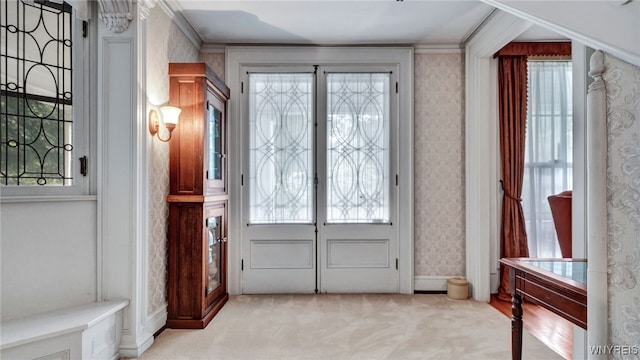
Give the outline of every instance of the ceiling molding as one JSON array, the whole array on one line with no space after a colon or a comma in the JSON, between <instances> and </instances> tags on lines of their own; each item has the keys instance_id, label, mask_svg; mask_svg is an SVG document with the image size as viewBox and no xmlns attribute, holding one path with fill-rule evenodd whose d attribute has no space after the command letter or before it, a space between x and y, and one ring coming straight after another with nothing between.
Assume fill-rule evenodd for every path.
<instances>
[{"instance_id":1,"label":"ceiling molding","mask_svg":"<svg viewBox=\"0 0 640 360\"><path fill-rule=\"evenodd\" d=\"M180 12L181 8L177 2L170 0L157 0L157 3L160 7L178 27L197 49L200 50L203 45L203 41L201 36L199 34Z\"/></svg>"},{"instance_id":2,"label":"ceiling molding","mask_svg":"<svg viewBox=\"0 0 640 360\"><path fill-rule=\"evenodd\" d=\"M560 23L550 21L524 11L504 3L504 0L480 0L483 2L515 16L556 32L572 40L575 40L596 50L600 49L620 59L631 63L640 66L640 53L631 51L606 42L602 40L596 39L592 36L570 28ZM617 4L611 4L623 8L628 8L622 5L630 4L631 1Z\"/></svg>"},{"instance_id":3,"label":"ceiling molding","mask_svg":"<svg viewBox=\"0 0 640 360\"><path fill-rule=\"evenodd\" d=\"M412 46L415 54L442 53L444 54L449 53L462 53L464 50L462 44L417 44ZM200 53L225 53L227 45L223 44L218 44L204 43L200 48ZM361 47L380 48L398 47L398 45L368 45L364 46L360 45L345 46L341 45L340 47L350 47L357 48ZM282 44L252 44L246 46L282 47ZM301 47L299 48L311 47L310 45L305 45L287 44L286 47ZM329 46L315 45L313 47L336 47L334 46ZM231 46L238 46L237 43Z\"/></svg>"},{"instance_id":4,"label":"ceiling molding","mask_svg":"<svg viewBox=\"0 0 640 360\"><path fill-rule=\"evenodd\" d=\"M463 45L459 44L436 44L438 45L430 44L416 44L414 47L414 53L417 54L450 53L460 53L464 52Z\"/></svg>"},{"instance_id":5,"label":"ceiling molding","mask_svg":"<svg viewBox=\"0 0 640 360\"><path fill-rule=\"evenodd\" d=\"M505 45L514 39L532 26L532 23L517 16L503 11L492 12L491 17L482 25L466 43L466 52L478 57L491 57Z\"/></svg>"},{"instance_id":6,"label":"ceiling molding","mask_svg":"<svg viewBox=\"0 0 640 360\"><path fill-rule=\"evenodd\" d=\"M222 44L213 44L203 43L199 50L202 53L225 53L226 49L226 45Z\"/></svg>"}]
</instances>

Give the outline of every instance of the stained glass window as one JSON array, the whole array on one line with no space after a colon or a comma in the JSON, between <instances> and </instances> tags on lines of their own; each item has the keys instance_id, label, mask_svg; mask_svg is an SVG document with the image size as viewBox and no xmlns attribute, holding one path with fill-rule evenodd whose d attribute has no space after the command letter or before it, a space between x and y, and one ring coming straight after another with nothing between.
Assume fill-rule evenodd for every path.
<instances>
[{"instance_id":1,"label":"stained glass window","mask_svg":"<svg viewBox=\"0 0 640 360\"><path fill-rule=\"evenodd\" d=\"M18 0L14 1L2 1L2 15L0 21L0 34L2 42L0 53L0 179L2 184L14 186L23 185L59 186L72 184L72 154L74 147L72 141L72 26L71 8L67 3L59 4L46 1L36 1L32 4Z\"/></svg>"}]
</instances>

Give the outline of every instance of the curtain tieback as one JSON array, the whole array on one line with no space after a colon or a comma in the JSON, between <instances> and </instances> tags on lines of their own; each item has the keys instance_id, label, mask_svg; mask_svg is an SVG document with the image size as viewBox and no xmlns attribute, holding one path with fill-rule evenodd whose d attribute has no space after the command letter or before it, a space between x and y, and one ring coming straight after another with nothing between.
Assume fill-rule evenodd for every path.
<instances>
[{"instance_id":1,"label":"curtain tieback","mask_svg":"<svg viewBox=\"0 0 640 360\"><path fill-rule=\"evenodd\" d=\"M522 198L516 197L515 197L508 192L505 191L504 193L504 197L505 196L513 200L520 202L522 201Z\"/></svg>"},{"instance_id":2,"label":"curtain tieback","mask_svg":"<svg viewBox=\"0 0 640 360\"><path fill-rule=\"evenodd\" d=\"M503 180L499 180L500 184L505 196L513 200L520 202L522 202L522 198L516 197L512 195L511 194L510 192L506 191L505 187L504 186L504 182Z\"/></svg>"}]
</instances>

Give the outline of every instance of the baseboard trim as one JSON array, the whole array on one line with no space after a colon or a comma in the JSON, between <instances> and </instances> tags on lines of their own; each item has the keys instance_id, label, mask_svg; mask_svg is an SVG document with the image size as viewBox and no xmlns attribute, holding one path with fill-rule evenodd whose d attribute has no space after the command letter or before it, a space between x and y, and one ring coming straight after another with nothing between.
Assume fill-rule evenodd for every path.
<instances>
[{"instance_id":1,"label":"baseboard trim","mask_svg":"<svg viewBox=\"0 0 640 360\"><path fill-rule=\"evenodd\" d=\"M163 330L166 325L167 319L167 305L164 305L154 312L148 316L146 328L148 333L156 335Z\"/></svg>"},{"instance_id":2,"label":"baseboard trim","mask_svg":"<svg viewBox=\"0 0 640 360\"><path fill-rule=\"evenodd\" d=\"M119 350L120 356L126 358L136 358L143 354L148 348L150 348L154 341L154 337L152 335L148 334L145 339L138 344L129 344L121 343Z\"/></svg>"},{"instance_id":3,"label":"baseboard trim","mask_svg":"<svg viewBox=\"0 0 640 360\"><path fill-rule=\"evenodd\" d=\"M447 294L447 291L433 290L435 291L423 290L416 290L415 289L414 294L424 294L428 295L433 294Z\"/></svg>"},{"instance_id":4,"label":"baseboard trim","mask_svg":"<svg viewBox=\"0 0 640 360\"><path fill-rule=\"evenodd\" d=\"M156 334L165 327L167 318L167 307L165 304L147 317L143 333L144 333L136 343L128 342L125 340L131 340L124 337L119 349L120 356L126 358L136 358L143 354L153 343Z\"/></svg>"},{"instance_id":5,"label":"baseboard trim","mask_svg":"<svg viewBox=\"0 0 640 360\"><path fill-rule=\"evenodd\" d=\"M490 291L492 294L498 292L498 290L500 283L500 274L497 272L490 274Z\"/></svg>"},{"instance_id":6,"label":"baseboard trim","mask_svg":"<svg viewBox=\"0 0 640 360\"><path fill-rule=\"evenodd\" d=\"M414 276L414 292L419 293L442 293L447 291L447 280L454 277L461 277L453 275L451 276Z\"/></svg>"}]
</instances>

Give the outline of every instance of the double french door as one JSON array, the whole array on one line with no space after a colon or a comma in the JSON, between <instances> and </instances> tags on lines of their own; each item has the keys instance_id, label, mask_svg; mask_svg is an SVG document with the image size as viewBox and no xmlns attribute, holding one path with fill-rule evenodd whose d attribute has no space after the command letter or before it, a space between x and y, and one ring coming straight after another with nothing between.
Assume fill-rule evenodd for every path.
<instances>
[{"instance_id":1,"label":"double french door","mask_svg":"<svg viewBox=\"0 0 640 360\"><path fill-rule=\"evenodd\" d=\"M393 89L396 82L393 69L383 67L308 66L295 68L248 68L243 71L242 92L243 159L242 216L246 225L242 231L242 293L398 292L397 165L397 94Z\"/></svg>"}]
</instances>

